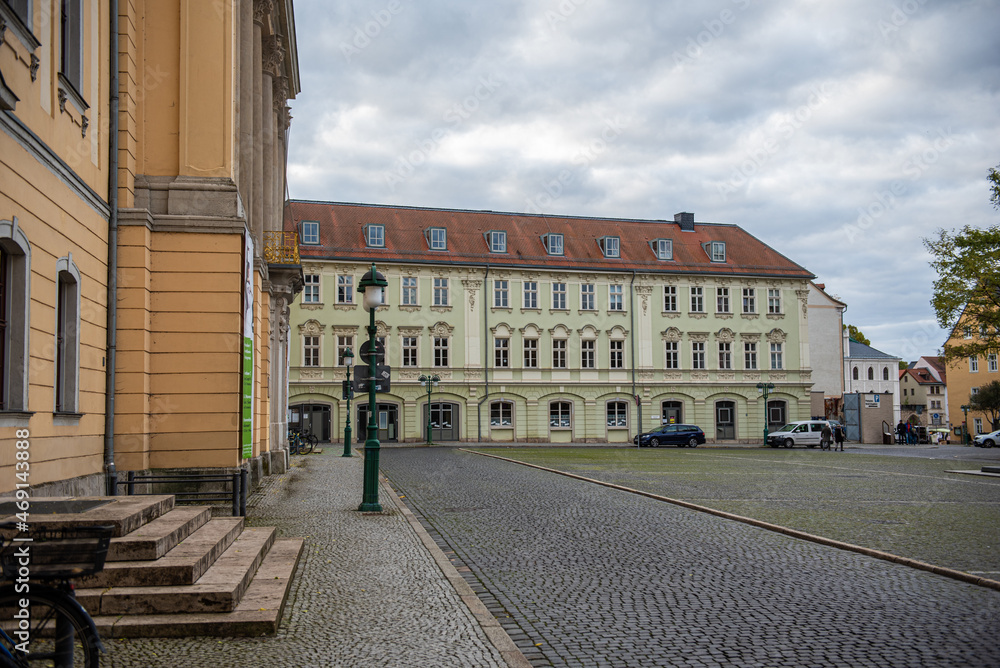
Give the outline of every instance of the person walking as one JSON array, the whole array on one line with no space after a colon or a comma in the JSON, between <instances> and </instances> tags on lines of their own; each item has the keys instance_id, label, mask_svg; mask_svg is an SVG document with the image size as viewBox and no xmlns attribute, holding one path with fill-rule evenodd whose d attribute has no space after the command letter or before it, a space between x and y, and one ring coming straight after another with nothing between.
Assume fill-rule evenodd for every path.
<instances>
[{"instance_id":1,"label":"person walking","mask_svg":"<svg viewBox=\"0 0 1000 668\"><path fill-rule=\"evenodd\" d=\"M829 450L831 446L832 438L832 433L830 425L827 421L823 426L821 432L821 450Z\"/></svg>"},{"instance_id":2,"label":"person walking","mask_svg":"<svg viewBox=\"0 0 1000 668\"><path fill-rule=\"evenodd\" d=\"M838 451L844 451L845 432L845 428L841 425L837 424L834 429L834 436Z\"/></svg>"},{"instance_id":3,"label":"person walking","mask_svg":"<svg viewBox=\"0 0 1000 668\"><path fill-rule=\"evenodd\" d=\"M906 428L901 419L896 427L896 444L903 444L905 438L906 432Z\"/></svg>"}]
</instances>

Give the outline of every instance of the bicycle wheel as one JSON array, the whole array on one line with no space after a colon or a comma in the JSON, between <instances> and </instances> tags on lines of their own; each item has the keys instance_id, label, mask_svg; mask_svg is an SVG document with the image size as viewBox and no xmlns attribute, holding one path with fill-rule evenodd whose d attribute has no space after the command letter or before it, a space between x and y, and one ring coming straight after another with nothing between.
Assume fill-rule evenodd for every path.
<instances>
[{"instance_id":1,"label":"bicycle wheel","mask_svg":"<svg viewBox=\"0 0 1000 668\"><path fill-rule=\"evenodd\" d=\"M1 636L6 647L9 639L13 640L13 646L7 648L13 656L13 665L23 668L53 667L58 668L97 668L99 663L100 640L84 610L67 594L55 588L31 583L29 593L16 593L13 586L0 588L0 628L3 632ZM27 609L20 606L25 600L28 604Z\"/></svg>"},{"instance_id":2,"label":"bicycle wheel","mask_svg":"<svg viewBox=\"0 0 1000 668\"><path fill-rule=\"evenodd\" d=\"M318 442L318 438L313 434L307 434L302 437L300 448L300 454L307 454L311 453Z\"/></svg>"}]
</instances>

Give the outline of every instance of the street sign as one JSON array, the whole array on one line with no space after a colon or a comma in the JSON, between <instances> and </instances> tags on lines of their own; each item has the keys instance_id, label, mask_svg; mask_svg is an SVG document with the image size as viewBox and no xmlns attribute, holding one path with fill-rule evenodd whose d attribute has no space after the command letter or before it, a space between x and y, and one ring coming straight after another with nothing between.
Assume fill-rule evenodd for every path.
<instances>
[{"instance_id":1,"label":"street sign","mask_svg":"<svg viewBox=\"0 0 1000 668\"><path fill-rule=\"evenodd\" d=\"M351 385L348 380L342 380L342 399L347 400L353 397L353 391L349 397L349 392Z\"/></svg>"},{"instance_id":2,"label":"street sign","mask_svg":"<svg viewBox=\"0 0 1000 668\"><path fill-rule=\"evenodd\" d=\"M364 366L366 369L370 361L369 356L369 352L371 348L371 341L366 341L361 344L360 351L360 357L364 362ZM375 344L376 360L376 364L385 364L385 349L383 344L376 341ZM358 365L354 368L361 368L363 365Z\"/></svg>"},{"instance_id":3,"label":"street sign","mask_svg":"<svg viewBox=\"0 0 1000 668\"><path fill-rule=\"evenodd\" d=\"M384 365L376 365L375 382L375 388L376 392L388 392L390 389L391 371L391 367ZM356 394L367 393L369 389L369 382L370 378L368 366L355 366L354 390Z\"/></svg>"},{"instance_id":4,"label":"street sign","mask_svg":"<svg viewBox=\"0 0 1000 668\"><path fill-rule=\"evenodd\" d=\"M369 378L362 378L354 380L354 395L368 394L369 390ZM375 381L375 393L382 393L389 392L391 388L391 384L389 379Z\"/></svg>"}]
</instances>

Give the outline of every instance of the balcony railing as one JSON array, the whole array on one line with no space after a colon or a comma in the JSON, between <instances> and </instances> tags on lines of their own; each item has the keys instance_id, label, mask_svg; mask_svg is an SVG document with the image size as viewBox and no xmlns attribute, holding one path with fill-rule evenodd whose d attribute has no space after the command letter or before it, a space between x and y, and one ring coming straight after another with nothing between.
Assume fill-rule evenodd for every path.
<instances>
[{"instance_id":1,"label":"balcony railing","mask_svg":"<svg viewBox=\"0 0 1000 668\"><path fill-rule=\"evenodd\" d=\"M264 246L263 257L268 264L299 265L300 261L298 246L298 236L296 232L264 232Z\"/></svg>"}]
</instances>

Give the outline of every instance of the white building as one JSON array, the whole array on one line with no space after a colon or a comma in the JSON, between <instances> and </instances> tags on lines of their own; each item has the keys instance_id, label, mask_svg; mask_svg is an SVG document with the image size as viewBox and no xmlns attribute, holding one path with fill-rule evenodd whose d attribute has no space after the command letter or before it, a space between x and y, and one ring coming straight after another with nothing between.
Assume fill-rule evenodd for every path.
<instances>
[{"instance_id":1,"label":"white building","mask_svg":"<svg viewBox=\"0 0 1000 668\"><path fill-rule=\"evenodd\" d=\"M843 314L848 305L826 293L824 284L810 282L808 298L808 331L813 384L812 391L813 415L838 414L842 411L841 403L844 392L844 362L846 354L843 321Z\"/></svg>"},{"instance_id":2,"label":"white building","mask_svg":"<svg viewBox=\"0 0 1000 668\"><path fill-rule=\"evenodd\" d=\"M901 358L895 357L849 338L846 329L843 335L845 354L844 363L844 393L888 393L892 395L893 407L893 426L900 420L899 365Z\"/></svg>"}]
</instances>

